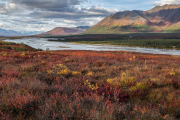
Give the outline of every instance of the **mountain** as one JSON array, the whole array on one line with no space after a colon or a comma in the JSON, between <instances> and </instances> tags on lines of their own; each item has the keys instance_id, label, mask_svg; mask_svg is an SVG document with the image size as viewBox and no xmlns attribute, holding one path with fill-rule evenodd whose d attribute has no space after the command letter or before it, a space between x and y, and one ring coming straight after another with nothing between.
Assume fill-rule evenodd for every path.
<instances>
[{"instance_id":1,"label":"mountain","mask_svg":"<svg viewBox=\"0 0 180 120\"><path fill-rule=\"evenodd\" d=\"M138 33L155 32L175 33L179 33L180 31L180 5L165 5L163 6L157 6L147 11L142 11L138 10L128 11L119 12L115 14L109 16L104 19L97 24L85 31L84 34L110 34L129 33L135 33L140 32Z\"/></svg>"},{"instance_id":2,"label":"mountain","mask_svg":"<svg viewBox=\"0 0 180 120\"><path fill-rule=\"evenodd\" d=\"M91 27L89 26L79 26L75 28L85 29L89 29Z\"/></svg>"},{"instance_id":3,"label":"mountain","mask_svg":"<svg viewBox=\"0 0 180 120\"><path fill-rule=\"evenodd\" d=\"M23 34L21 33L19 33L13 30L10 30L0 29L0 36L23 36Z\"/></svg>"},{"instance_id":4,"label":"mountain","mask_svg":"<svg viewBox=\"0 0 180 120\"><path fill-rule=\"evenodd\" d=\"M40 31L18 31L10 30L0 29L0 36L22 36L33 35L38 34L43 32Z\"/></svg>"},{"instance_id":5,"label":"mountain","mask_svg":"<svg viewBox=\"0 0 180 120\"><path fill-rule=\"evenodd\" d=\"M49 36L50 35L71 35L83 33L85 30L89 28L89 26L80 26L75 28L61 27L57 27L50 31L39 34L38 35L38 36L45 35Z\"/></svg>"},{"instance_id":6,"label":"mountain","mask_svg":"<svg viewBox=\"0 0 180 120\"><path fill-rule=\"evenodd\" d=\"M34 35L42 33L42 31L20 31L19 33L23 34L24 35Z\"/></svg>"}]
</instances>

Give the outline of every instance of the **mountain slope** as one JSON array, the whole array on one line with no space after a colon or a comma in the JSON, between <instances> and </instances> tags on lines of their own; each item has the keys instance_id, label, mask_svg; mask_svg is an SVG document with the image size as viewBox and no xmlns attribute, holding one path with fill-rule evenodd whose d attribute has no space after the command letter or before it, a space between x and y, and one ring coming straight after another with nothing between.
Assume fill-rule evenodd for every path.
<instances>
[{"instance_id":1,"label":"mountain slope","mask_svg":"<svg viewBox=\"0 0 180 120\"><path fill-rule=\"evenodd\" d=\"M90 28L87 26L80 26L76 28L61 27L57 27L50 31L44 33L38 34L41 35L69 35L73 34L71 35L83 33L87 28Z\"/></svg>"},{"instance_id":2,"label":"mountain slope","mask_svg":"<svg viewBox=\"0 0 180 120\"><path fill-rule=\"evenodd\" d=\"M162 6L157 6L150 10L146 11L135 10L131 11L127 11L119 12L113 15L108 16L97 24L85 31L84 34L112 34L127 33L146 32L180 32L180 5L166 5Z\"/></svg>"}]
</instances>

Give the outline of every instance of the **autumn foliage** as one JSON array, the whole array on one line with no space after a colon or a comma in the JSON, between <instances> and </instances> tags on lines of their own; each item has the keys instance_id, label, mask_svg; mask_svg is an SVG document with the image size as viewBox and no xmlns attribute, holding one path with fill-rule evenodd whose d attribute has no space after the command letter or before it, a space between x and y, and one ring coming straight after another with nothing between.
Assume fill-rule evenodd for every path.
<instances>
[{"instance_id":1,"label":"autumn foliage","mask_svg":"<svg viewBox=\"0 0 180 120\"><path fill-rule=\"evenodd\" d=\"M112 119L143 119L180 119L180 56L160 55L146 54L118 51L111 52L103 51L38 51L25 45L10 43L0 42L0 119L60 119L64 120L69 119L96 119L100 120L105 119L109 120ZM21 48L26 48L22 52L13 48L17 46Z\"/></svg>"}]
</instances>

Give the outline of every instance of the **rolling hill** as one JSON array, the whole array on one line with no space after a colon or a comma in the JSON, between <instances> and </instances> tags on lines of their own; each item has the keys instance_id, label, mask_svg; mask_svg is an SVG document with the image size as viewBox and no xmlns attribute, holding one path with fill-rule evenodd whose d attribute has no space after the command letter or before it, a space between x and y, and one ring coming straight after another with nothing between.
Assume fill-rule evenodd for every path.
<instances>
[{"instance_id":1,"label":"rolling hill","mask_svg":"<svg viewBox=\"0 0 180 120\"><path fill-rule=\"evenodd\" d=\"M119 12L115 14L111 15L107 17L101 21L84 32L84 34L111 34L130 33L147 33L151 32L152 33L156 32L169 33L179 33L180 31L180 5L165 5L163 6L157 6L151 9L152 10L143 11L137 10L129 11L125 11Z\"/></svg>"},{"instance_id":2,"label":"rolling hill","mask_svg":"<svg viewBox=\"0 0 180 120\"><path fill-rule=\"evenodd\" d=\"M61 27L57 27L50 31L39 34L37 35L39 36L43 36L41 35L45 36L58 35L73 35L82 33L90 27L88 26L80 26L75 28Z\"/></svg>"}]
</instances>

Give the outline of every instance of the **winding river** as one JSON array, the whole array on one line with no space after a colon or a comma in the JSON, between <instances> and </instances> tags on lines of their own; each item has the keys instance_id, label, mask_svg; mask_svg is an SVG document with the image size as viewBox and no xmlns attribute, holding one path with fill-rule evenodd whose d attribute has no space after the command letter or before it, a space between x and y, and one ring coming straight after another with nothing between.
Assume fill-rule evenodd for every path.
<instances>
[{"instance_id":1,"label":"winding river","mask_svg":"<svg viewBox=\"0 0 180 120\"><path fill-rule=\"evenodd\" d=\"M16 39L10 40L12 39L3 40L3 41L19 43L23 43L37 49L39 48L45 50L47 49L52 50L86 50L103 51L126 51L137 52L144 53L159 54L176 55L180 55L180 50L176 50L162 49L146 48L138 47L125 47L121 46L107 45L95 45L79 44L75 44L66 42L62 42L48 41L48 38L25 38L21 39Z\"/></svg>"}]
</instances>

